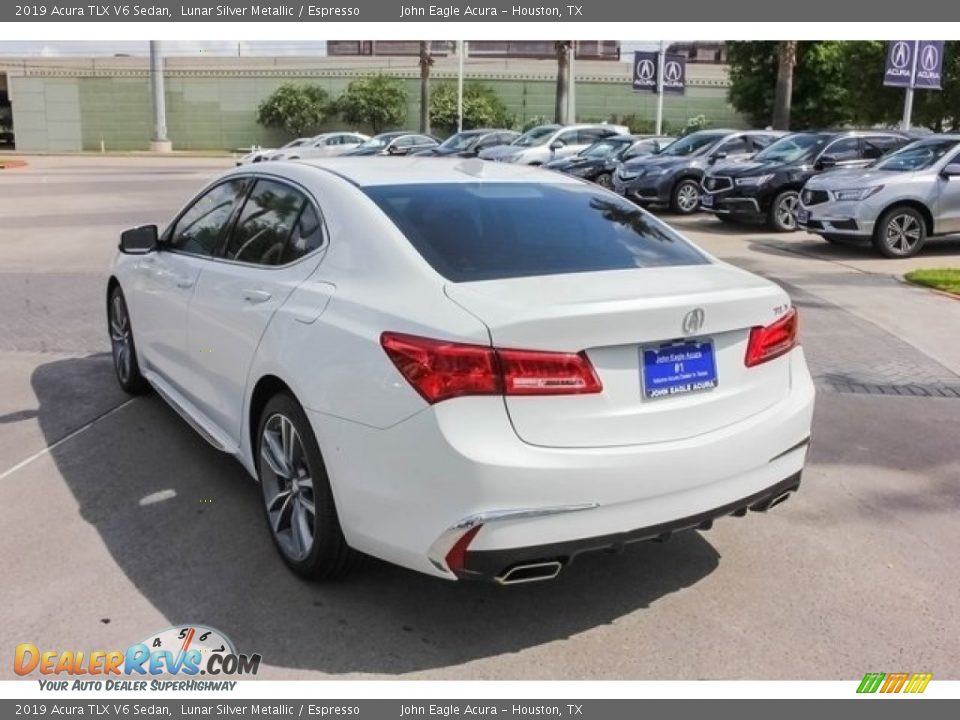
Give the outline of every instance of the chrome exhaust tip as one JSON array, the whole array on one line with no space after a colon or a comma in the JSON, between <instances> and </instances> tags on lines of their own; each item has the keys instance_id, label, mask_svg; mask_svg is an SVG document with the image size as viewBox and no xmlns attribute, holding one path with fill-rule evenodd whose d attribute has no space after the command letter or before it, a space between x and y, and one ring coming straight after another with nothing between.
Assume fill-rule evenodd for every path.
<instances>
[{"instance_id":1,"label":"chrome exhaust tip","mask_svg":"<svg viewBox=\"0 0 960 720\"><path fill-rule=\"evenodd\" d=\"M512 566L495 578L496 582L502 585L511 585L550 580L556 578L564 567L560 561L545 561L534 563L523 563Z\"/></svg>"}]
</instances>

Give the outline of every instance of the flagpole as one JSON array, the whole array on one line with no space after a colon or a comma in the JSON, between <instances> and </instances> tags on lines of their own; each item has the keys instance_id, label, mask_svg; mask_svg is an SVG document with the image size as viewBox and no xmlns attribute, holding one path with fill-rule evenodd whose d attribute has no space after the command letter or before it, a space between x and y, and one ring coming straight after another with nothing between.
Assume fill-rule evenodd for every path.
<instances>
[{"instance_id":1,"label":"flagpole","mask_svg":"<svg viewBox=\"0 0 960 720\"><path fill-rule=\"evenodd\" d=\"M906 132L911 129L914 94L919 48L919 41L913 41L912 66L910 79L910 83L906 89L905 96L903 116L901 126L902 131Z\"/></svg>"}]
</instances>

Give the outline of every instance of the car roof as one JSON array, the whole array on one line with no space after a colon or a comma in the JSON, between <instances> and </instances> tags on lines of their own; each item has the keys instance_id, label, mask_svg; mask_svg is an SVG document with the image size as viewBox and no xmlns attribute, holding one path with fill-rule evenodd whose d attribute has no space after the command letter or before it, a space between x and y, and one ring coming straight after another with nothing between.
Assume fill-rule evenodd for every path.
<instances>
[{"instance_id":1,"label":"car roof","mask_svg":"<svg viewBox=\"0 0 960 720\"><path fill-rule=\"evenodd\" d=\"M902 137L908 137L908 134L899 130L883 129L829 128L815 129L795 131L788 134L817 134L841 136L842 135L854 136L877 135L886 135Z\"/></svg>"},{"instance_id":2,"label":"car roof","mask_svg":"<svg viewBox=\"0 0 960 720\"><path fill-rule=\"evenodd\" d=\"M359 187L412 184L498 182L530 182L554 184L583 184L577 178L542 170L532 166L490 162L477 159L422 157L346 157L339 157L294 161L288 164L313 166L319 172L331 172ZM288 163L270 163L276 170Z\"/></svg>"}]
</instances>

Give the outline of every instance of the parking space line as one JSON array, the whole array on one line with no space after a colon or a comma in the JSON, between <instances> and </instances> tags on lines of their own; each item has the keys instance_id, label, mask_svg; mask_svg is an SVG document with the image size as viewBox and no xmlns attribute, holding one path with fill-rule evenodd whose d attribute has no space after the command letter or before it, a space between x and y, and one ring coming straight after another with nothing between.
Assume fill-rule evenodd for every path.
<instances>
[{"instance_id":1,"label":"parking space line","mask_svg":"<svg viewBox=\"0 0 960 720\"><path fill-rule=\"evenodd\" d=\"M27 466L37 459L49 453L61 445L89 429L102 420L117 412L130 404L136 400L136 398L130 398L119 405L106 411L98 416L37 452L1 473L0 474L0 482L17 471Z\"/></svg>"}]
</instances>

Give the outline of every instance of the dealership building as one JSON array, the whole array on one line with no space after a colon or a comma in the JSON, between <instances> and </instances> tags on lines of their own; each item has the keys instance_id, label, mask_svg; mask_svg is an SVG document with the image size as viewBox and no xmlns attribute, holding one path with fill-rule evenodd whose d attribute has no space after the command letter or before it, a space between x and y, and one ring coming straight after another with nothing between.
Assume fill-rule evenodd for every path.
<instances>
[{"instance_id":1,"label":"dealership building","mask_svg":"<svg viewBox=\"0 0 960 720\"><path fill-rule=\"evenodd\" d=\"M234 150L254 145L273 146L288 140L280 131L260 126L256 120L257 107L274 89L287 82L317 84L335 98L357 77L382 72L402 78L407 86L408 109L405 127L417 128L419 116L419 42L329 41L326 56L230 57L226 56L168 57L163 61L168 134L175 150ZM0 102L11 120L17 151L33 152L126 151L147 150L152 131L149 59L145 56L82 57L72 56L0 57ZM557 69L553 41L472 42L464 64L466 81L480 81L492 87L515 116L517 125L553 120ZM626 115L649 124L655 116L656 95L632 90L632 66L617 41L577 42L574 74L577 122L622 120ZM670 49L688 55L686 92L664 97L664 117L668 128L685 124L689 118L703 115L712 126L744 126L744 121L727 102L728 77L722 43L684 43ZM459 64L451 42L434 42L433 83L456 82ZM343 122L333 118L329 128L343 127Z\"/></svg>"}]
</instances>

